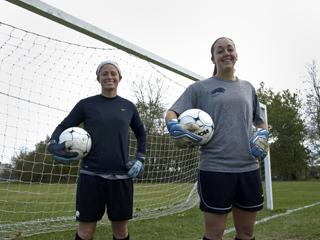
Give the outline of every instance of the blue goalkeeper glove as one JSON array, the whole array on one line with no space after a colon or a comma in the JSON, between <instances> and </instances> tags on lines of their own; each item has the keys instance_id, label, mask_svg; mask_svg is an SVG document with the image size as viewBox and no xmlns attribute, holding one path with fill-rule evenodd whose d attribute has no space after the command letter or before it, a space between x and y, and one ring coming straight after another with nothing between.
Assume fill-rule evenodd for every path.
<instances>
[{"instance_id":1,"label":"blue goalkeeper glove","mask_svg":"<svg viewBox=\"0 0 320 240\"><path fill-rule=\"evenodd\" d=\"M268 142L269 134L268 130L264 129L258 129L260 130L256 131L250 139L250 143L251 153L254 157L260 160L263 160L267 155L269 146Z\"/></svg>"},{"instance_id":2,"label":"blue goalkeeper glove","mask_svg":"<svg viewBox=\"0 0 320 240\"><path fill-rule=\"evenodd\" d=\"M128 175L128 176L133 178L140 177L142 176L144 169L145 154L137 152L135 159L128 162L127 165L128 170L129 168Z\"/></svg>"},{"instance_id":3,"label":"blue goalkeeper glove","mask_svg":"<svg viewBox=\"0 0 320 240\"><path fill-rule=\"evenodd\" d=\"M78 159L78 153L76 152L67 151L68 147L71 147L70 142L57 143L56 140L50 140L48 144L48 150L53 156L54 160L60 163L65 164L69 164Z\"/></svg>"},{"instance_id":4,"label":"blue goalkeeper glove","mask_svg":"<svg viewBox=\"0 0 320 240\"><path fill-rule=\"evenodd\" d=\"M188 138L194 144L198 144L202 139L203 138L199 136L186 129L184 129L182 125L178 123L178 120L176 119L172 119L167 122L167 127L171 136L174 140L180 140L178 139Z\"/></svg>"}]
</instances>

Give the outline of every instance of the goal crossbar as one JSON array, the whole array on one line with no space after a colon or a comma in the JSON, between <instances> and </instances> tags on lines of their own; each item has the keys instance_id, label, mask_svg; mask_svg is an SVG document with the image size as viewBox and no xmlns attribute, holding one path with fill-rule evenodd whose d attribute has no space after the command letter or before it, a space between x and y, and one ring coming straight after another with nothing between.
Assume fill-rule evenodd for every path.
<instances>
[{"instance_id":1,"label":"goal crossbar","mask_svg":"<svg viewBox=\"0 0 320 240\"><path fill-rule=\"evenodd\" d=\"M166 69L188 78L192 80L199 80L203 79L203 77L187 69L150 52L114 35L103 30L93 25L71 15L50 5L45 3L38 0L5 0L51 20L58 23L82 33L93 38L108 44L140 58L155 64Z\"/></svg>"}]
</instances>

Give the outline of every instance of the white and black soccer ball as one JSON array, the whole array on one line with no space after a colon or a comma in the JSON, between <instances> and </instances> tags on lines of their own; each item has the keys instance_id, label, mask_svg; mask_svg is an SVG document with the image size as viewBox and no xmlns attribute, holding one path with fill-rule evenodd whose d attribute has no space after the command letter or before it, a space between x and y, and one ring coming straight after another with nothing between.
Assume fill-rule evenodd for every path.
<instances>
[{"instance_id":1,"label":"white and black soccer ball","mask_svg":"<svg viewBox=\"0 0 320 240\"><path fill-rule=\"evenodd\" d=\"M191 131L195 134L196 134L202 137L202 139L199 144L202 145L207 144L211 139L213 135L214 131L214 123L210 115L206 112L200 109L189 109L180 114L178 118L179 123L184 125L187 126L191 124L196 124L197 128L196 130L189 130Z\"/></svg>"},{"instance_id":2,"label":"white and black soccer ball","mask_svg":"<svg viewBox=\"0 0 320 240\"><path fill-rule=\"evenodd\" d=\"M85 157L89 152L91 148L92 142L91 137L87 131L79 127L71 127L63 131L59 137L59 143L61 143L67 141L71 141L72 145L68 149L69 151L78 152L78 159Z\"/></svg>"}]
</instances>

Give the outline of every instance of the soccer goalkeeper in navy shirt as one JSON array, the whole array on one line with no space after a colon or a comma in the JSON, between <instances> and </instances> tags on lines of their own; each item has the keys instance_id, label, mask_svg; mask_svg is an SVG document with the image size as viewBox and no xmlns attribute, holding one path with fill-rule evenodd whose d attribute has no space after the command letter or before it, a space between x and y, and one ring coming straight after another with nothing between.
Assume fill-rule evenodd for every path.
<instances>
[{"instance_id":1,"label":"soccer goalkeeper in navy shirt","mask_svg":"<svg viewBox=\"0 0 320 240\"><path fill-rule=\"evenodd\" d=\"M107 207L107 214L112 226L113 239L129 240L128 224L128 220L132 218L133 208L133 183L132 178L141 176L143 172L146 149L146 134L145 129L135 105L132 102L117 95L117 91L118 85L122 77L118 64L112 61L103 61L96 69L97 79L101 86L101 94L83 99L79 101L64 120L57 126L52 135L49 142L48 147L49 152L53 154L56 160L63 163L69 163L77 159L77 153L67 151L66 147L66 143L58 143L59 136L66 129L83 123L86 131L91 135L92 141L92 146L88 155L82 159L80 173L78 181L76 200L76 219L80 223L74 240L88 240L93 238L96 229L97 221L101 220ZM135 159L131 160L128 159L129 140L129 131L130 127L134 133L137 140L137 147Z\"/></svg>"}]
</instances>

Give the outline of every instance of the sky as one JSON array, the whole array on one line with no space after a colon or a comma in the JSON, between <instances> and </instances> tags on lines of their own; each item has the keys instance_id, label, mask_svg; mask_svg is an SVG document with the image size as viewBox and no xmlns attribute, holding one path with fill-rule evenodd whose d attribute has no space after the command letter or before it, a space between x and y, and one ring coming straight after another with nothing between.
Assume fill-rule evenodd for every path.
<instances>
[{"instance_id":1,"label":"sky","mask_svg":"<svg viewBox=\"0 0 320 240\"><path fill-rule=\"evenodd\" d=\"M44 2L100 28L108 32L204 77L210 77L213 71L213 65L210 59L210 48L215 39L222 36L230 37L235 43L239 57L236 67L236 74L239 78L248 80L257 88L262 81L267 87L279 91L287 89L291 91L304 90L306 77L306 66L314 60L320 65L320 2L316 0L270 0L266 1L254 0L232 0L226 1L204 0L163 0L159 1L141 0L122 0L112 1L92 0L88 1L70 0L45 0ZM93 46L103 46L103 44L88 37L83 36L60 25L5 1L0 1L0 7L1 11L0 20L6 23L47 36L58 37L62 40Z\"/></svg>"}]
</instances>

